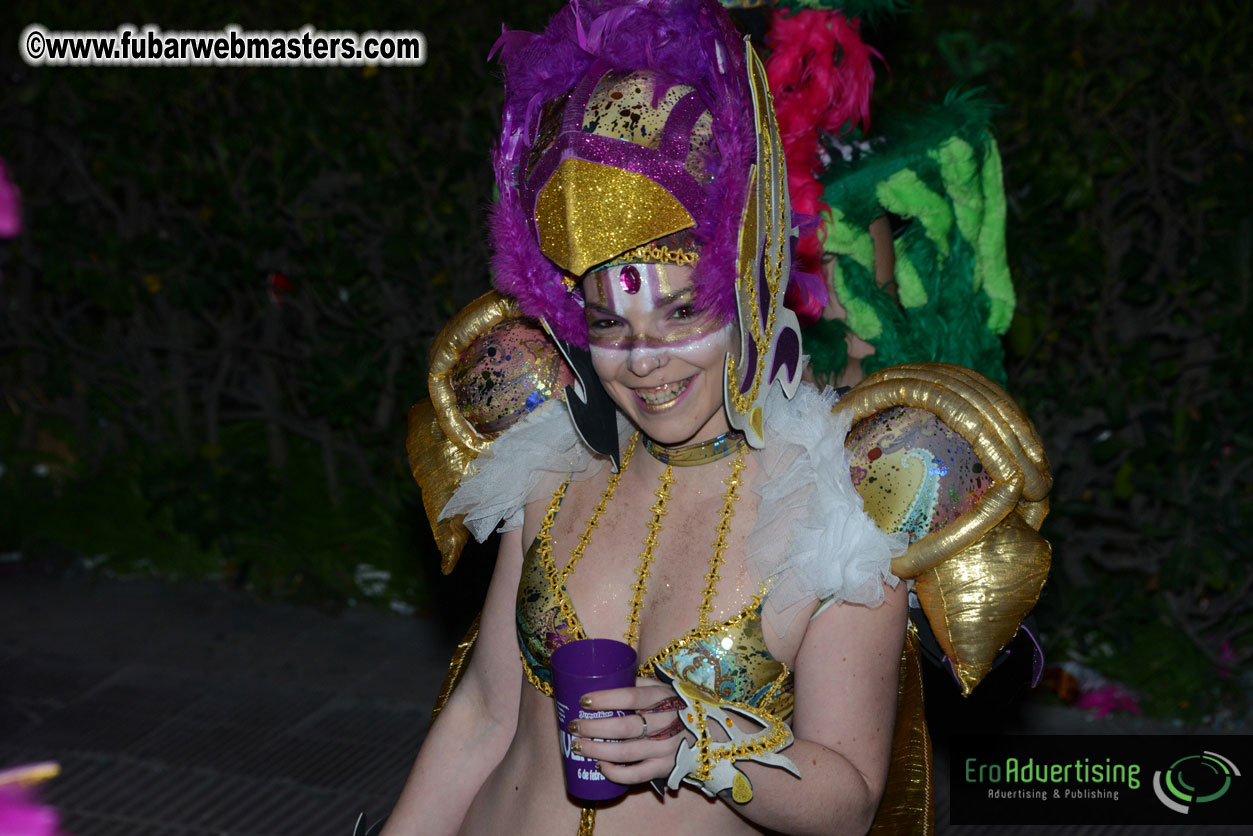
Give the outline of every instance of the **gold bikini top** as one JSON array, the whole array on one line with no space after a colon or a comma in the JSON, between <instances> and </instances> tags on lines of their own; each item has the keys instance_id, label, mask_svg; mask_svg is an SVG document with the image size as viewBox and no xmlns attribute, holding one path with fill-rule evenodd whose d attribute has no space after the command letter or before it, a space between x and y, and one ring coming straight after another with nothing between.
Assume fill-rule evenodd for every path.
<instances>
[{"instance_id":1,"label":"gold bikini top","mask_svg":"<svg viewBox=\"0 0 1253 836\"><path fill-rule=\"evenodd\" d=\"M652 677L654 664L660 663L677 677L710 690L725 700L747 703L781 717L789 716L792 709L792 674L786 665L773 657L766 646L761 623L761 596L756 596L735 616L702 629L697 627L673 641L639 665L638 675ZM517 633L526 677L541 693L552 696L551 654L565 643L587 637L563 583L550 578L540 557L538 537L527 550L517 594L516 611Z\"/></svg>"}]
</instances>

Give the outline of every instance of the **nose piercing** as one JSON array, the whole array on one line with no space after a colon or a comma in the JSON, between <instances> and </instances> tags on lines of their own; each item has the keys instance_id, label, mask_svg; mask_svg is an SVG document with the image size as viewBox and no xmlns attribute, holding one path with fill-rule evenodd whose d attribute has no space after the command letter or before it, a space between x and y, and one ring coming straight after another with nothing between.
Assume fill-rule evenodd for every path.
<instances>
[{"instance_id":1,"label":"nose piercing","mask_svg":"<svg viewBox=\"0 0 1253 836\"><path fill-rule=\"evenodd\" d=\"M662 365L661 357L659 353L649 350L644 350L639 352L638 356L632 358L632 364L634 368L639 369L636 373L640 376L644 376Z\"/></svg>"}]
</instances>

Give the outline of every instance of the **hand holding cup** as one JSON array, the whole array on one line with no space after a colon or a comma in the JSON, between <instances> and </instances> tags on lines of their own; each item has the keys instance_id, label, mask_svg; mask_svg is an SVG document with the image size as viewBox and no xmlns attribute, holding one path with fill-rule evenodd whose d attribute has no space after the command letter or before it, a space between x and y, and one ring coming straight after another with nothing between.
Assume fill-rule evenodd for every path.
<instances>
[{"instance_id":1,"label":"hand holding cup","mask_svg":"<svg viewBox=\"0 0 1253 836\"><path fill-rule=\"evenodd\" d=\"M601 717L575 720L568 730L574 733L578 752L597 761L599 770L614 783L631 785L668 777L674 766L675 752L681 740L692 735L682 727L677 711L684 705L672 689L654 679L638 678L634 686L586 693L581 706Z\"/></svg>"},{"instance_id":2,"label":"hand holding cup","mask_svg":"<svg viewBox=\"0 0 1253 836\"><path fill-rule=\"evenodd\" d=\"M636 653L631 646L613 639L586 639L566 644L554 651L551 658L554 688L554 696L567 792L578 800L589 801L608 800L626 793L627 785L611 781L598 766L594 758L582 752L582 746L590 742L574 736L570 730L586 722L622 721L627 712L623 710L593 708L587 698L588 694L604 692L611 693L622 689L631 690L635 681Z\"/></svg>"}]
</instances>

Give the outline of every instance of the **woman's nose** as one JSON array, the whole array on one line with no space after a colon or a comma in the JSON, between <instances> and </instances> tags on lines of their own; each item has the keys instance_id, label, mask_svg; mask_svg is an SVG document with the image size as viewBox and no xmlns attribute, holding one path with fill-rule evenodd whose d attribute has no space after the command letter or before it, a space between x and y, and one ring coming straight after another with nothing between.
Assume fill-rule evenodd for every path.
<instances>
[{"instance_id":1,"label":"woman's nose","mask_svg":"<svg viewBox=\"0 0 1253 836\"><path fill-rule=\"evenodd\" d=\"M630 349L628 360L628 367L633 374L639 377L645 377L668 362L668 355L665 350L657 347L645 345L636 345Z\"/></svg>"}]
</instances>

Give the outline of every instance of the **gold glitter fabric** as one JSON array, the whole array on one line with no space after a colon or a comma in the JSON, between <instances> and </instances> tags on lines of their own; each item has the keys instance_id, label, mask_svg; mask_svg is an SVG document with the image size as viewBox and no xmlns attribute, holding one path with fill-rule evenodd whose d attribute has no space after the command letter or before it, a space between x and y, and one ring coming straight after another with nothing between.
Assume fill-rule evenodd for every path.
<instances>
[{"instance_id":1,"label":"gold glitter fabric","mask_svg":"<svg viewBox=\"0 0 1253 836\"><path fill-rule=\"evenodd\" d=\"M884 794L868 836L929 836L934 830L935 813L931 741L926 722L918 635L911 625L904 645L899 673L897 710L889 768Z\"/></svg>"},{"instance_id":2,"label":"gold glitter fabric","mask_svg":"<svg viewBox=\"0 0 1253 836\"><path fill-rule=\"evenodd\" d=\"M458 644L451 659L443 682L434 704L430 719L432 723L444 706L462 677L479 632L481 613L475 617L471 626Z\"/></svg>"},{"instance_id":3,"label":"gold glitter fabric","mask_svg":"<svg viewBox=\"0 0 1253 836\"><path fill-rule=\"evenodd\" d=\"M439 333L432 346L428 378L429 397L411 407L406 446L412 473L422 489L423 504L441 554L444 574L451 572L469 535L459 519L442 520L438 518L475 458L490 445L492 439L549 398L564 398L564 385L573 378L554 347L533 322L520 317L515 302L492 291L473 301Z\"/></svg>"},{"instance_id":4,"label":"gold glitter fabric","mask_svg":"<svg viewBox=\"0 0 1253 836\"><path fill-rule=\"evenodd\" d=\"M1035 604L1047 578L1051 560L1051 547L1018 512L1014 510L977 542L918 576L915 591L925 611L943 611L943 619L931 621L937 639L952 662L964 694L968 695L991 668L996 653L1012 639L1023 617Z\"/></svg>"},{"instance_id":5,"label":"gold glitter fabric","mask_svg":"<svg viewBox=\"0 0 1253 836\"><path fill-rule=\"evenodd\" d=\"M870 515L886 532L906 531L912 542L905 554L892 561L893 574L917 580L915 591L939 644L952 663L967 696L990 669L995 656L1035 604L1047 578L1052 549L1037 531L1045 516L1052 475L1035 427L1003 390L968 368L931 363L889 367L866 378L835 406L836 414L848 414L854 426L845 444L851 454L853 479Z\"/></svg>"},{"instance_id":6,"label":"gold glitter fabric","mask_svg":"<svg viewBox=\"0 0 1253 836\"><path fill-rule=\"evenodd\" d=\"M568 158L560 163L538 195L535 206L535 220L541 251L562 269L576 276L581 276L594 266L611 259L625 251L694 225L696 221L669 191L643 174L578 158Z\"/></svg>"}]
</instances>

